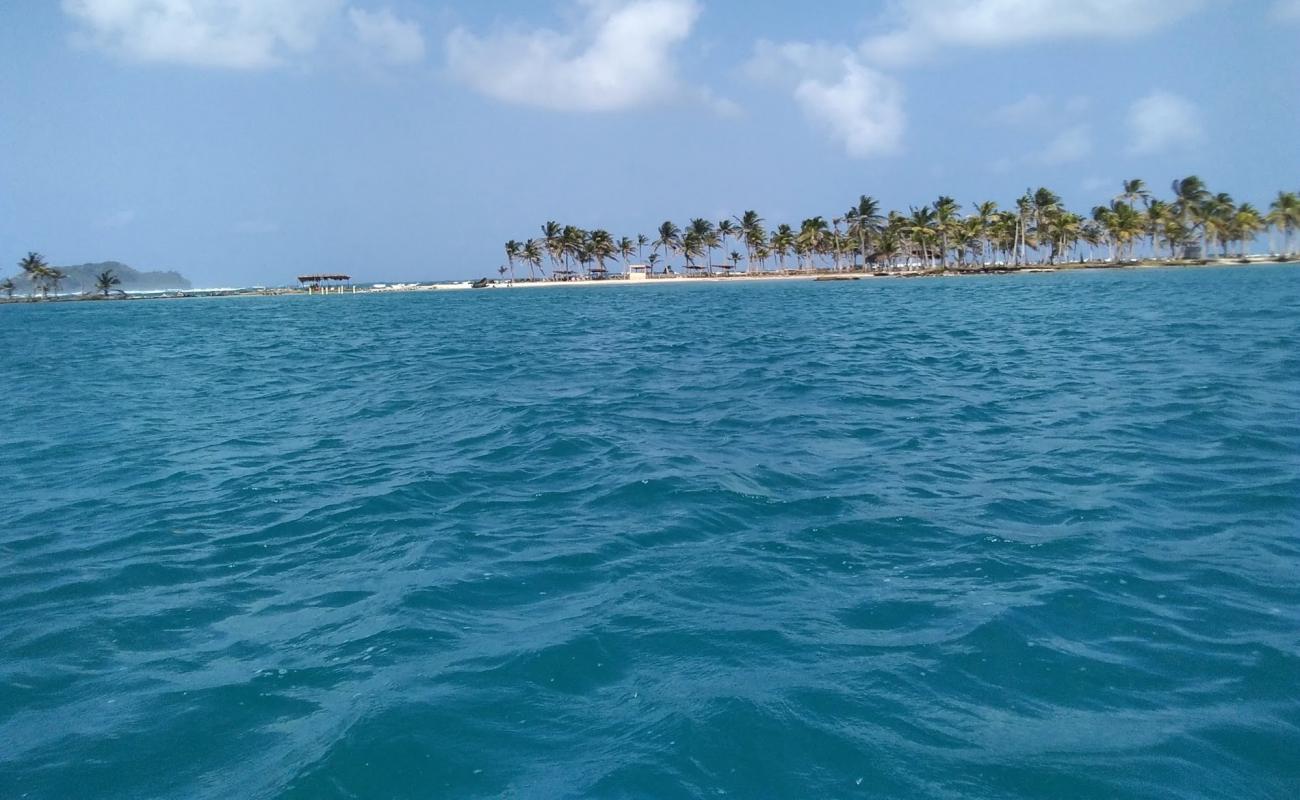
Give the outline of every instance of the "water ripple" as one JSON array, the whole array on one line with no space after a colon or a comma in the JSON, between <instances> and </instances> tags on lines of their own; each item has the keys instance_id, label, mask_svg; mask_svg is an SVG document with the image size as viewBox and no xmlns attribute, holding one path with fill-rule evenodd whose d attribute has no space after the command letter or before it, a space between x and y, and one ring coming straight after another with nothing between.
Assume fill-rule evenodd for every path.
<instances>
[{"instance_id":1,"label":"water ripple","mask_svg":"<svg viewBox=\"0 0 1300 800\"><path fill-rule=\"evenodd\" d=\"M6 386L0 469L0 797L879 797L1276 798L1300 793L1300 574L1300 270L1265 268L1100 272L927 281L690 286L0 307Z\"/></svg>"}]
</instances>

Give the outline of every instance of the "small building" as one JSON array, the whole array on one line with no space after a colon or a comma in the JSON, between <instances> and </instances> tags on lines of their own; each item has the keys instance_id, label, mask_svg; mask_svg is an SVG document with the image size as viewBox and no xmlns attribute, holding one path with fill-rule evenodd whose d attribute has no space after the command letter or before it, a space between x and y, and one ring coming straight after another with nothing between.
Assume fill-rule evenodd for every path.
<instances>
[{"instance_id":1,"label":"small building","mask_svg":"<svg viewBox=\"0 0 1300 800\"><path fill-rule=\"evenodd\" d=\"M355 287L350 285L351 277L343 274L310 274L298 276L299 283L307 288L310 295L319 292L323 294L329 294L331 289L340 294L348 287L355 294Z\"/></svg>"},{"instance_id":2,"label":"small building","mask_svg":"<svg viewBox=\"0 0 1300 800\"><path fill-rule=\"evenodd\" d=\"M633 264L628 266L627 277L628 280L648 280L653 274L653 269L650 265L642 264Z\"/></svg>"}]
</instances>

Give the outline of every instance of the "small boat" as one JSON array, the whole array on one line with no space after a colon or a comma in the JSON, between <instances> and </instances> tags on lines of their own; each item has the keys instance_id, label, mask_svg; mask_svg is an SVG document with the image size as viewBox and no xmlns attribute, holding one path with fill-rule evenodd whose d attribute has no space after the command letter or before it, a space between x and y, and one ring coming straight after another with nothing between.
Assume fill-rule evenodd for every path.
<instances>
[{"instance_id":1,"label":"small boat","mask_svg":"<svg viewBox=\"0 0 1300 800\"><path fill-rule=\"evenodd\" d=\"M489 279L485 277L473 282L470 287L474 289L487 288L489 285Z\"/></svg>"},{"instance_id":2,"label":"small boat","mask_svg":"<svg viewBox=\"0 0 1300 800\"><path fill-rule=\"evenodd\" d=\"M815 282L826 281L855 281L861 279L857 276L819 276L814 279Z\"/></svg>"}]
</instances>

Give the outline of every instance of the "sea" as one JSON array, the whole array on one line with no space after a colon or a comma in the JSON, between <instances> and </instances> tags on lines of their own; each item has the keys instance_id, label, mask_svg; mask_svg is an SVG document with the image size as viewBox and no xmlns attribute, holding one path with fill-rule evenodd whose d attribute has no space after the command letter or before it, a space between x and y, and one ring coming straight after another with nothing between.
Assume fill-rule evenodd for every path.
<instances>
[{"instance_id":1,"label":"sea","mask_svg":"<svg viewBox=\"0 0 1300 800\"><path fill-rule=\"evenodd\" d=\"M1289 265L829 282L796 281L1 305L0 320L0 798L66 798L1290 798L1300 796L1300 270Z\"/></svg>"}]
</instances>

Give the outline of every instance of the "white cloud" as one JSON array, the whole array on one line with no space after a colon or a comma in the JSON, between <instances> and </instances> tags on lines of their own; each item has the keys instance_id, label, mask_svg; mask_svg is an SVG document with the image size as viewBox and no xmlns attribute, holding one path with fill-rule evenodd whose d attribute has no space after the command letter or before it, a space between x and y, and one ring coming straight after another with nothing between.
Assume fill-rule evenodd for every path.
<instances>
[{"instance_id":1,"label":"white cloud","mask_svg":"<svg viewBox=\"0 0 1300 800\"><path fill-rule=\"evenodd\" d=\"M1128 121L1131 138L1129 148L1131 154L1154 154L1176 149L1185 149L1201 143L1205 136L1199 109L1187 99L1168 92L1155 91L1133 103L1129 110Z\"/></svg>"},{"instance_id":2,"label":"white cloud","mask_svg":"<svg viewBox=\"0 0 1300 800\"><path fill-rule=\"evenodd\" d=\"M1274 18L1285 21L1300 21L1300 0L1276 0L1272 9L1272 14Z\"/></svg>"},{"instance_id":3,"label":"white cloud","mask_svg":"<svg viewBox=\"0 0 1300 800\"><path fill-rule=\"evenodd\" d=\"M895 29L868 39L863 46L864 54L877 62L898 65L920 61L944 46L993 47L1068 38L1125 38L1149 33L1192 13L1204 5L1204 0L913 0L895 7Z\"/></svg>"},{"instance_id":4,"label":"white cloud","mask_svg":"<svg viewBox=\"0 0 1300 800\"><path fill-rule=\"evenodd\" d=\"M672 50L689 36L701 9L696 0L577 0L585 18L577 30L562 32L546 29L513 29L480 36L458 27L447 38L448 63L453 74L479 92L505 102L558 110L581 111L616 111L659 102L684 94L678 83Z\"/></svg>"},{"instance_id":5,"label":"white cloud","mask_svg":"<svg viewBox=\"0 0 1300 800\"><path fill-rule=\"evenodd\" d=\"M357 40L384 60L394 64L413 63L424 60L426 50L425 41L419 28L415 23L398 18L388 9L371 12L357 8L348 8L348 16Z\"/></svg>"},{"instance_id":6,"label":"white cloud","mask_svg":"<svg viewBox=\"0 0 1300 800\"><path fill-rule=\"evenodd\" d=\"M1091 132L1087 126L1077 125L1066 129L1051 140L1042 152L1036 154L1033 160L1045 165L1058 165L1079 161L1091 154L1093 147Z\"/></svg>"},{"instance_id":7,"label":"white cloud","mask_svg":"<svg viewBox=\"0 0 1300 800\"><path fill-rule=\"evenodd\" d=\"M906 126L902 89L897 81L865 65L857 55L845 47L797 42L780 44L760 40L746 69L752 77L785 86L806 117L844 147L849 156L863 158L896 152L900 147Z\"/></svg>"},{"instance_id":8,"label":"white cloud","mask_svg":"<svg viewBox=\"0 0 1300 800\"><path fill-rule=\"evenodd\" d=\"M278 65L288 56L313 50L323 28L340 10L343 0L62 0L64 12L81 24L84 34L90 43L132 59L238 69L259 69Z\"/></svg>"}]
</instances>

